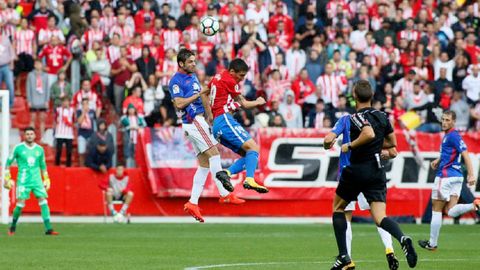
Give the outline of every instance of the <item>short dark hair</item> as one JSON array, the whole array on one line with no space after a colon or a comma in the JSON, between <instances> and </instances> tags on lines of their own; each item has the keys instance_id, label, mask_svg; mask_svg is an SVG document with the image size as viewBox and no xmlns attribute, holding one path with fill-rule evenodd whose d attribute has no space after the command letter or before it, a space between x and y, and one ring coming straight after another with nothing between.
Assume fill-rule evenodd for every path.
<instances>
[{"instance_id":1,"label":"short dark hair","mask_svg":"<svg viewBox=\"0 0 480 270\"><path fill-rule=\"evenodd\" d=\"M181 48L177 55L177 63L179 67L181 62L182 63L184 64L186 60L190 57L195 55L193 51L183 48L182 50Z\"/></svg>"},{"instance_id":2,"label":"short dark hair","mask_svg":"<svg viewBox=\"0 0 480 270\"><path fill-rule=\"evenodd\" d=\"M29 132L27 131L31 131L35 132L35 129L31 126L29 126L24 129L24 133Z\"/></svg>"},{"instance_id":3,"label":"short dark hair","mask_svg":"<svg viewBox=\"0 0 480 270\"><path fill-rule=\"evenodd\" d=\"M372 99L373 95L373 92L371 84L366 80L358 80L353 86L353 90L359 102L368 102Z\"/></svg>"},{"instance_id":4,"label":"short dark hair","mask_svg":"<svg viewBox=\"0 0 480 270\"><path fill-rule=\"evenodd\" d=\"M242 72L240 71L248 72L249 68L249 67L244 60L240 59L241 58L238 58L234 59L230 62L228 70L233 70L236 72Z\"/></svg>"},{"instance_id":5,"label":"short dark hair","mask_svg":"<svg viewBox=\"0 0 480 270\"><path fill-rule=\"evenodd\" d=\"M455 111L449 110L446 111L442 114L449 115L450 115L455 122L456 118L456 114Z\"/></svg>"}]
</instances>

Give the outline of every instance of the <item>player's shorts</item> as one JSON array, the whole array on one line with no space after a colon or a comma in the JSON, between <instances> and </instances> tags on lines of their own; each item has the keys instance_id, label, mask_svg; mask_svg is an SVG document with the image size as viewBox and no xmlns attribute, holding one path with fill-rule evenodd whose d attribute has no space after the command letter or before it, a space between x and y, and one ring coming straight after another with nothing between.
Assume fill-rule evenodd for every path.
<instances>
[{"instance_id":1,"label":"player's shorts","mask_svg":"<svg viewBox=\"0 0 480 270\"><path fill-rule=\"evenodd\" d=\"M235 152L239 151L244 143L251 139L250 134L236 121L231 114L225 113L215 118L213 124L213 133L215 137L223 145Z\"/></svg>"},{"instance_id":2,"label":"player's shorts","mask_svg":"<svg viewBox=\"0 0 480 270\"><path fill-rule=\"evenodd\" d=\"M432 189L432 199L436 200L449 201L451 196L460 196L461 191L464 178L462 177L454 177L442 178L437 176L435 179L433 188Z\"/></svg>"},{"instance_id":3,"label":"player's shorts","mask_svg":"<svg viewBox=\"0 0 480 270\"><path fill-rule=\"evenodd\" d=\"M357 198L357 201L353 201L348 204L345 208L345 211L352 211L356 210L356 203L358 202L359 209L363 211L364 210L369 210L370 208L370 206L365 197L363 194L364 193L360 193Z\"/></svg>"},{"instance_id":4,"label":"player's shorts","mask_svg":"<svg viewBox=\"0 0 480 270\"><path fill-rule=\"evenodd\" d=\"M363 193L368 204L372 202L386 202L386 176L383 168L378 168L377 161L367 161L367 162L351 164L343 169L337 189L336 194L347 202L351 202L356 200L360 193Z\"/></svg>"},{"instance_id":5,"label":"player's shorts","mask_svg":"<svg viewBox=\"0 0 480 270\"><path fill-rule=\"evenodd\" d=\"M34 196L37 198L48 198L48 195L44 186L42 185L28 186L22 185L18 185L16 188L16 193L17 199L25 200L30 199L30 193L33 192Z\"/></svg>"},{"instance_id":6,"label":"player's shorts","mask_svg":"<svg viewBox=\"0 0 480 270\"><path fill-rule=\"evenodd\" d=\"M117 192L119 193L114 193L113 196L113 200L118 201L125 201L125 194L121 193L123 192Z\"/></svg>"},{"instance_id":7,"label":"player's shorts","mask_svg":"<svg viewBox=\"0 0 480 270\"><path fill-rule=\"evenodd\" d=\"M195 153L198 155L206 151L218 143L211 131L210 127L203 116L197 115L192 123L184 124L182 125L186 138L192 143Z\"/></svg>"}]
</instances>

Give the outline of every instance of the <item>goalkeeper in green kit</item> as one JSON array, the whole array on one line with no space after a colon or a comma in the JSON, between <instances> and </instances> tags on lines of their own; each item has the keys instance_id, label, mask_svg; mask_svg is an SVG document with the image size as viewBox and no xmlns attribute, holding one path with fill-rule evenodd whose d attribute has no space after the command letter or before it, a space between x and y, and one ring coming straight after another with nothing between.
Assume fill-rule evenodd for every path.
<instances>
[{"instance_id":1,"label":"goalkeeper in green kit","mask_svg":"<svg viewBox=\"0 0 480 270\"><path fill-rule=\"evenodd\" d=\"M8 232L9 236L15 234L17 222L25 205L25 201L30 198L31 191L37 199L41 210L41 214L46 230L46 235L59 235L52 228L50 221L50 212L47 200L47 191L50 187L50 180L46 168L45 156L43 148L35 143L35 130L31 127L24 129L24 142L16 145L13 151L9 157L6 164L6 171L4 185L5 189L11 189L13 185L13 181L9 169L14 160L17 160L18 167L17 186L16 190L17 198L17 203L13 213L13 219Z\"/></svg>"}]
</instances>

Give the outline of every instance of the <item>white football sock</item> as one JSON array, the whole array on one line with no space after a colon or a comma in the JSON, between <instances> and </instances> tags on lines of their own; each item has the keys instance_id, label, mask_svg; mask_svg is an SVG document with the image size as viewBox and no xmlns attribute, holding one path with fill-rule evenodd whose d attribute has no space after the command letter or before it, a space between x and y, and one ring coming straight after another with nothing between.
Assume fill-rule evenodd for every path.
<instances>
[{"instance_id":1,"label":"white football sock","mask_svg":"<svg viewBox=\"0 0 480 270\"><path fill-rule=\"evenodd\" d=\"M126 211L128 210L129 204L125 203L124 203L120 211L121 214L124 215L125 215Z\"/></svg>"},{"instance_id":2,"label":"white football sock","mask_svg":"<svg viewBox=\"0 0 480 270\"><path fill-rule=\"evenodd\" d=\"M468 212L475 210L475 206L472 204L457 204L448 211L448 214L449 216L454 218L462 215Z\"/></svg>"},{"instance_id":3,"label":"white football sock","mask_svg":"<svg viewBox=\"0 0 480 270\"><path fill-rule=\"evenodd\" d=\"M189 201L193 204L194 204L198 205L198 201L200 197L202 192L209 172L209 168L199 167L197 169L193 179L193 182L191 196Z\"/></svg>"},{"instance_id":4,"label":"white football sock","mask_svg":"<svg viewBox=\"0 0 480 270\"><path fill-rule=\"evenodd\" d=\"M353 238L352 231L351 222L347 222L346 238L347 250L350 257L352 256L351 254L352 238Z\"/></svg>"},{"instance_id":5,"label":"white football sock","mask_svg":"<svg viewBox=\"0 0 480 270\"><path fill-rule=\"evenodd\" d=\"M442 212L438 212L432 211L432 215L430 231L430 238L429 242L432 247L438 246L437 245L438 239L440 231L442 224Z\"/></svg>"},{"instance_id":6,"label":"white football sock","mask_svg":"<svg viewBox=\"0 0 480 270\"><path fill-rule=\"evenodd\" d=\"M380 227L377 227L377 230L385 247L386 250L390 250L393 251L392 237L391 236L389 233Z\"/></svg>"},{"instance_id":7,"label":"white football sock","mask_svg":"<svg viewBox=\"0 0 480 270\"><path fill-rule=\"evenodd\" d=\"M229 195L229 192L224 188L222 184L216 177L216 173L222 170L221 161L220 155L216 155L209 158L210 171L213 179L216 185L220 195L222 197Z\"/></svg>"}]
</instances>

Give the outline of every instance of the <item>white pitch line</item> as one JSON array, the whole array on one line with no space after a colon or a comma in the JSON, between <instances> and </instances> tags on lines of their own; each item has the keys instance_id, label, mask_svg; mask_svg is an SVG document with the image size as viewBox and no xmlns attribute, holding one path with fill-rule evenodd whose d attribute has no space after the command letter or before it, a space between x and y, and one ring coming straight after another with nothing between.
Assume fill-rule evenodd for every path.
<instances>
[{"instance_id":1,"label":"white pitch line","mask_svg":"<svg viewBox=\"0 0 480 270\"><path fill-rule=\"evenodd\" d=\"M252 266L275 265L279 265L302 264L329 264L333 261L313 261L311 262L260 262L242 263L222 264L210 265L200 266L196 266L184 268L184 270L194 270L207 269L222 268L226 268L240 266L240 267L247 266ZM480 259L465 258L449 259L443 259L438 258L434 259L418 259L419 262L449 262L470 261L480 261ZM384 260L355 260L355 263L371 263L384 262Z\"/></svg>"}]
</instances>

